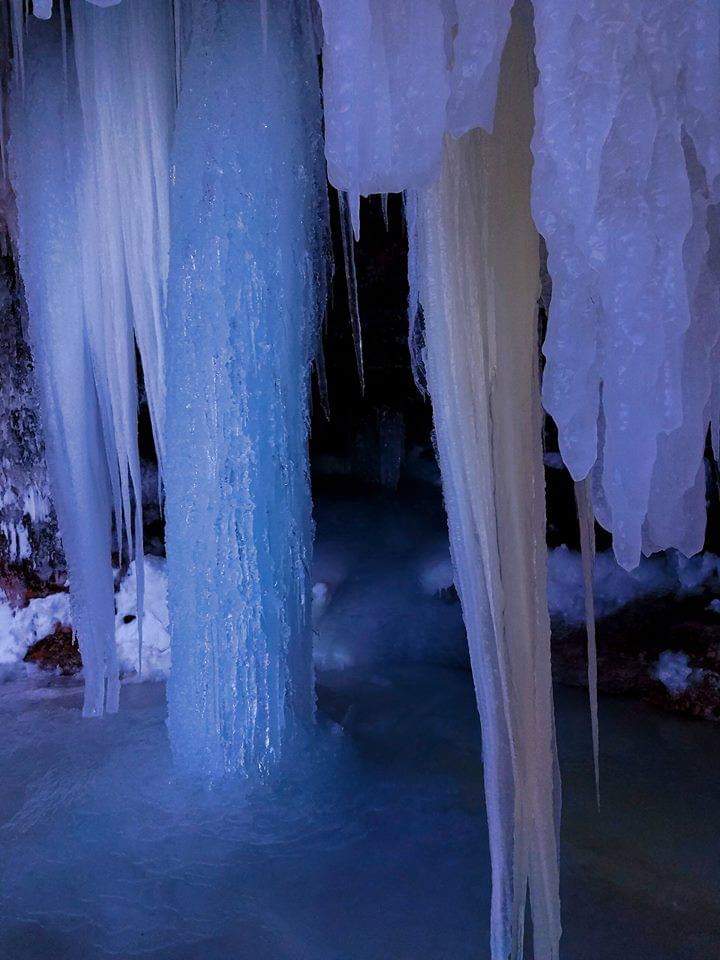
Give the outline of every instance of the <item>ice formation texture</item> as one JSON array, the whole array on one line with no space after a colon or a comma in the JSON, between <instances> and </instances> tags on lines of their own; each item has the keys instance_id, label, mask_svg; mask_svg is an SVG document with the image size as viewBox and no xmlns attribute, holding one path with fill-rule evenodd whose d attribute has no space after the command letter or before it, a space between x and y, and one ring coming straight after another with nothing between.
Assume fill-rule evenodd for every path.
<instances>
[{"instance_id":1,"label":"ice formation texture","mask_svg":"<svg viewBox=\"0 0 720 960\"><path fill-rule=\"evenodd\" d=\"M175 173L171 197L172 236L167 351L166 518L173 669L168 686L170 738L180 765L213 778L234 771L249 773L270 767L296 730L314 714L309 570L312 535L307 443L309 370L326 293L327 204L322 150L320 90L312 27L305 3L274 4L268 11L264 31L258 3L190 0L180 12L190 38L182 54L182 79L173 160Z\"/></svg>"},{"instance_id":2,"label":"ice formation texture","mask_svg":"<svg viewBox=\"0 0 720 960\"><path fill-rule=\"evenodd\" d=\"M10 159L18 211L20 265L26 292L41 411L46 434L48 469L70 577L76 630L81 647L86 683L84 713L94 716L117 709L119 684L114 632L111 519L114 513L118 549L142 550L141 483L137 441L136 343L148 368L148 392L156 426L161 423L162 346L161 313L168 248L168 152L173 91L170 7L165 2L124 4L106 11L72 0L72 52L68 58L64 21L30 19L22 33L24 47L12 91ZM142 576L137 586L142 606Z\"/></svg>"},{"instance_id":3,"label":"ice formation texture","mask_svg":"<svg viewBox=\"0 0 720 960\"><path fill-rule=\"evenodd\" d=\"M553 284L545 351L544 403L558 424L561 453L575 480L592 473L596 516L613 533L615 554L626 568L635 567L644 553L675 546L688 555L702 548L705 528L705 478L703 458L708 427L717 423L717 378L713 373L720 348L718 177L720 170L720 8L714 0L598 0L588 3L535 0L536 54L540 78L537 90L533 214L548 247L548 265Z\"/></svg>"},{"instance_id":4,"label":"ice formation texture","mask_svg":"<svg viewBox=\"0 0 720 960\"><path fill-rule=\"evenodd\" d=\"M529 888L536 958L557 958L560 933L558 854L559 781L556 756L550 662L550 630L546 596L547 562L536 312L539 280L539 241L530 213L532 106L533 78L529 54L527 8L517 12L503 58L493 136L474 130L458 140L447 139L441 178L419 195L416 236L419 294L425 317L427 383L432 400L456 583L462 603L482 724L486 795L493 876L491 954L494 960L523 956L526 897Z\"/></svg>"},{"instance_id":5,"label":"ice formation texture","mask_svg":"<svg viewBox=\"0 0 720 960\"><path fill-rule=\"evenodd\" d=\"M331 182L348 196L356 232L359 224L359 195L416 189L437 178L441 163L443 135L446 129L456 136L478 125L491 128L500 55L507 34L512 0L484 0L483 4L465 0L452 4L438 0L360 0L349 4L340 0L321 0L323 33L323 84L328 175Z\"/></svg>"}]
</instances>

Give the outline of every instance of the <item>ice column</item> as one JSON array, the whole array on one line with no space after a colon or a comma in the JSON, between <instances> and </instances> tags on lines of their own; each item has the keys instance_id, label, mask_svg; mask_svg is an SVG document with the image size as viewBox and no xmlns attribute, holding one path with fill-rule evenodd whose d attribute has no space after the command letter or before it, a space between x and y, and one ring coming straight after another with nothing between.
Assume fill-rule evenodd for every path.
<instances>
[{"instance_id":1,"label":"ice column","mask_svg":"<svg viewBox=\"0 0 720 960\"><path fill-rule=\"evenodd\" d=\"M171 196L172 237L167 352L166 508L173 665L168 690L170 739L180 766L213 778L236 771L253 775L268 769L298 728L311 721L314 709L310 624L309 575L312 530L307 451L309 369L326 288L327 220L318 72L308 8L302 1L269 5L263 19L260 3L229 0L187 0L180 15L189 39L184 51Z\"/></svg>"},{"instance_id":2,"label":"ice column","mask_svg":"<svg viewBox=\"0 0 720 960\"><path fill-rule=\"evenodd\" d=\"M447 139L440 181L419 194L416 243L420 299L425 315L427 383L432 400L455 574L467 630L482 726L485 780L493 878L491 940L492 960L522 957L526 897L529 888L536 960L557 958L560 933L558 858L559 783L555 744L546 587L545 506L538 371L537 315L539 239L530 214L531 138L533 126L531 32L527 5L518 5L503 59L493 135L474 130L458 140Z\"/></svg>"}]
</instances>

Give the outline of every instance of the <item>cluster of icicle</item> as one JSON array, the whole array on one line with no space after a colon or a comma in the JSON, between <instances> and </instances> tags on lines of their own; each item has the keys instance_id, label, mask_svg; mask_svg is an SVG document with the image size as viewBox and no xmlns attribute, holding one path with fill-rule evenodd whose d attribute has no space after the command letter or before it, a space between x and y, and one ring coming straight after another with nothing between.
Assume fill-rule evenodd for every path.
<instances>
[{"instance_id":1,"label":"cluster of icicle","mask_svg":"<svg viewBox=\"0 0 720 960\"><path fill-rule=\"evenodd\" d=\"M323 31L323 85L328 176L332 183L347 194L355 234L359 233L359 195L401 192L427 185L440 175L445 130L457 137L477 126L488 128L492 121L500 56L510 23L511 0L454 0L355 0L350 4L336 0L320 0Z\"/></svg>"},{"instance_id":2,"label":"cluster of icicle","mask_svg":"<svg viewBox=\"0 0 720 960\"><path fill-rule=\"evenodd\" d=\"M27 298L38 388L47 438L47 461L66 556L85 677L85 715L98 716L118 708L119 681L114 639L112 548L142 555L142 509L137 424L139 353L165 496L173 668L168 690L170 739L179 764L211 778L233 771L267 770L295 729L311 723L314 711L309 583L312 531L308 462L309 376L326 295L329 258L327 197L315 24L305 0L275 5L217 0L138 0L117 4L70 0L70 4L35 4L36 18L25 18L22 5L12 4L14 52L9 118L9 165L17 206L19 260ZM143 565L138 563L138 608L142 611Z\"/></svg>"},{"instance_id":3,"label":"cluster of icicle","mask_svg":"<svg viewBox=\"0 0 720 960\"><path fill-rule=\"evenodd\" d=\"M411 316L421 304L425 322L424 363L433 404L456 576L465 616L482 721L493 874L492 960L523 955L525 901L529 891L537 960L559 955L558 786L550 670L536 316L539 230L546 240L553 291L545 350L544 400L558 424L562 454L576 480L587 583L591 583L592 510L612 532L619 561L631 568L643 552L673 545L690 554L702 546L705 517L704 447L709 425L718 450L719 269L720 29L717 0L534 0L534 12L525 1L503 0L322 0L325 152L330 179L341 192L350 285L361 194L406 193ZM18 210L18 237L55 500L67 556L86 675L86 714L117 707L118 681L112 633L111 514L131 549L141 549L135 346L141 354L167 496L174 668L170 691L170 730L177 754L213 773L269 762L282 744L287 716L312 714L307 607L310 506L306 475L307 367L325 288L323 261L326 225L318 152L322 145L309 4L220 0L70 0L72 40L66 44L65 4L34 1L35 27L26 25L24 0L9 0L14 48L10 159ZM174 154L169 149L179 96Z\"/></svg>"},{"instance_id":4,"label":"cluster of icicle","mask_svg":"<svg viewBox=\"0 0 720 960\"><path fill-rule=\"evenodd\" d=\"M84 715L95 716L118 709L119 682L114 633L114 595L111 556L113 515L119 551L142 554L141 480L138 450L136 346L142 357L156 437L162 438L163 396L162 315L169 246L169 143L174 102L172 25L165 3L124 3L109 13L79 0L71 0L72 31L69 39L63 3L58 17L46 23L31 17L24 26L16 4L14 73L9 112L9 164L17 205L19 261L28 305L36 381L46 437L47 465L72 588L73 618L82 652L85 682ZM142 608L142 575L138 579L139 604Z\"/></svg>"},{"instance_id":5,"label":"cluster of icicle","mask_svg":"<svg viewBox=\"0 0 720 960\"><path fill-rule=\"evenodd\" d=\"M720 8L715 0L539 0L515 4L514 17L534 18L537 81L533 111L523 114L522 73L533 63L532 39L518 55L512 39L505 48L499 105L511 85L518 114L511 121L495 103L500 52L505 44L511 4L359 0L353 6L323 0L326 143L329 178L346 195L358 231L358 193L405 191L409 241L410 324L420 302L425 324L423 359L433 405L457 583L463 605L483 726L486 784L493 856L493 958L521 955L524 891L530 883L536 957L556 957L559 928L552 811L557 803L547 624L535 591L545 578L544 532L535 515L542 498L539 437L528 425L536 407L532 369L519 365L534 343L526 283L538 281L532 258L520 256L517 244L531 233L530 210L547 246L553 289L545 351L544 401L558 424L562 454L575 480L585 561L591 688L594 684L592 601L593 512L612 533L618 560L631 569L645 552L675 546L690 555L702 548L706 519L704 451L709 425L718 451L720 383L714 369L720 356L720 180ZM531 136L534 165L530 187L530 153L520 174L518 152ZM593 728L597 771L597 711L593 693ZM515 444L512 461L506 460L505 444ZM468 129L494 130L491 138Z\"/></svg>"},{"instance_id":6,"label":"cluster of icicle","mask_svg":"<svg viewBox=\"0 0 720 960\"><path fill-rule=\"evenodd\" d=\"M536 57L540 75L535 101L533 214L546 243L553 289L545 351L544 403L558 425L562 457L576 481L591 475L595 513L613 534L616 557L627 569L637 566L642 553L676 546L688 556L703 548L706 515L704 451L710 423L717 457L720 422L720 296L720 5L714 0L535 0Z\"/></svg>"},{"instance_id":7,"label":"cluster of icicle","mask_svg":"<svg viewBox=\"0 0 720 960\"><path fill-rule=\"evenodd\" d=\"M359 2L354 23L334 0L321 0L325 41L323 52L326 137L329 177L357 210L357 193L405 190L408 227L411 323L419 301L424 315L424 367L433 410L456 581L465 619L482 726L486 795L492 866L491 948L493 960L522 957L527 894L531 901L535 957L550 960L558 955L560 932L558 838L560 793L555 742L546 587L545 510L538 355L539 238L531 217L533 103L532 24L529 3L517 4L511 21L511 3Z\"/></svg>"}]
</instances>

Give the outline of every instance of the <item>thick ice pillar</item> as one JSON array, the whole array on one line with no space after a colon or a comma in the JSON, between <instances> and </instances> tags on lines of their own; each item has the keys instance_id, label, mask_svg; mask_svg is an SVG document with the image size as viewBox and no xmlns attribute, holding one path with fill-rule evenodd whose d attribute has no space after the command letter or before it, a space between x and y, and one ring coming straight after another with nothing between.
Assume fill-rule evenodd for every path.
<instances>
[{"instance_id":1,"label":"thick ice pillar","mask_svg":"<svg viewBox=\"0 0 720 960\"><path fill-rule=\"evenodd\" d=\"M493 135L474 130L458 140L447 139L441 179L419 195L416 244L420 297L425 317L427 381L432 400L456 580L463 608L482 723L487 805L492 863L492 958L498 960L522 956L526 894L530 892L536 960L557 958L560 933L558 858L559 785L555 743L546 586L545 506L539 389L537 304L539 272L539 240L530 212L532 110L532 30L527 6L518 5L503 59Z\"/></svg>"},{"instance_id":2,"label":"thick ice pillar","mask_svg":"<svg viewBox=\"0 0 720 960\"><path fill-rule=\"evenodd\" d=\"M180 15L189 39L183 54L171 197L172 236L167 351L166 512L173 664L168 690L170 739L180 766L213 778L235 770L253 775L270 767L297 728L312 721L314 705L308 580L312 532L307 448L309 367L325 290L326 201L317 62L305 3L271 4L264 20L260 3L229 0L188 0Z\"/></svg>"}]
</instances>

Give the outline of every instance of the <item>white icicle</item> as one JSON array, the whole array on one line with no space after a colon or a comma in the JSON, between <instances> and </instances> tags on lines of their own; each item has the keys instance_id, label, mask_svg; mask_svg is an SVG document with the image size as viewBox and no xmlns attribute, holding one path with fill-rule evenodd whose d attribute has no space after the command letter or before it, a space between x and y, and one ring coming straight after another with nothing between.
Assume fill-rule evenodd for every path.
<instances>
[{"instance_id":1,"label":"white icicle","mask_svg":"<svg viewBox=\"0 0 720 960\"><path fill-rule=\"evenodd\" d=\"M420 194L418 229L420 299L425 313L428 385L432 400L456 580L463 607L483 729L483 753L493 876L491 943L493 960L522 957L526 896L529 887L536 960L555 960L560 936L558 850L559 785L555 744L546 587L545 508L537 354L537 301L539 278L539 239L530 215L532 88L528 6L516 7L510 38L503 56L494 135L472 132L457 141L447 140L441 181Z\"/></svg>"},{"instance_id":2,"label":"white icicle","mask_svg":"<svg viewBox=\"0 0 720 960\"><path fill-rule=\"evenodd\" d=\"M75 196L79 188L82 164L82 128L75 96L65 97L59 34L31 21L28 43L27 82L23 90L14 87L11 98L12 137L10 151L11 174L17 200L19 228L19 258L29 311L29 328L45 436L49 476L68 567L73 606L73 622L82 653L85 688L83 713L89 717L116 710L120 693L114 635L113 575L110 559L110 481L102 436L102 420L83 320L83 278L78 255L79 227Z\"/></svg>"},{"instance_id":3,"label":"white icicle","mask_svg":"<svg viewBox=\"0 0 720 960\"><path fill-rule=\"evenodd\" d=\"M456 0L457 19L453 61L450 77L450 97L447 107L447 130L456 137L476 127L491 131L493 124L500 60L510 24L510 14L514 0L484 0L480 3L475 0Z\"/></svg>"},{"instance_id":4,"label":"white icicle","mask_svg":"<svg viewBox=\"0 0 720 960\"><path fill-rule=\"evenodd\" d=\"M438 175L449 85L445 47L445 30L441 0L359 0L351 5L337 0L320 0L323 17L323 79L325 122L325 144L329 179L339 190L348 192L353 210L355 197L372 193L399 192L424 185Z\"/></svg>"},{"instance_id":5,"label":"white icicle","mask_svg":"<svg viewBox=\"0 0 720 960\"><path fill-rule=\"evenodd\" d=\"M587 669L596 793L596 803L600 806L599 735L597 682L597 659L594 593L595 537L590 481L586 480L575 482L575 490L581 546L584 593L585 619L587 635L587 652L588 664Z\"/></svg>"},{"instance_id":6,"label":"white icicle","mask_svg":"<svg viewBox=\"0 0 720 960\"><path fill-rule=\"evenodd\" d=\"M702 547L705 522L703 452L708 425L713 416L713 358L720 332L717 265L713 262L712 215L720 158L720 10L713 0L688 4L681 0L569 0L535 0L538 69L533 206L536 221L546 240L553 289L545 351L544 401L558 425L561 454L575 480L583 479L593 468L596 516L613 532L615 554L625 567L634 567L643 552L674 546L691 554Z\"/></svg>"}]
</instances>

